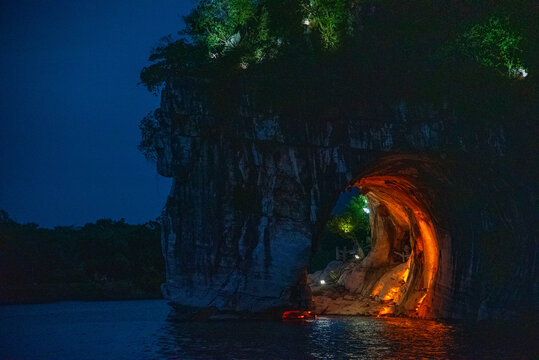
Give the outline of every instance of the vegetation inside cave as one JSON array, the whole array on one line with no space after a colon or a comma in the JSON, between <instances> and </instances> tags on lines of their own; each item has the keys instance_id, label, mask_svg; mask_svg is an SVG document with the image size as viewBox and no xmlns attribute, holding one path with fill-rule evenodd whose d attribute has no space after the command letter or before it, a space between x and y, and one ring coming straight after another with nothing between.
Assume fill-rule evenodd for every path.
<instances>
[{"instance_id":1,"label":"vegetation inside cave","mask_svg":"<svg viewBox=\"0 0 539 360\"><path fill-rule=\"evenodd\" d=\"M309 270L313 272L324 269L330 262L336 259L336 248L345 248L351 252L348 255L348 259L362 259L371 251L370 230L367 199L362 195L352 195L342 209L335 208L322 233L321 237L316 243L310 263Z\"/></svg>"}]
</instances>

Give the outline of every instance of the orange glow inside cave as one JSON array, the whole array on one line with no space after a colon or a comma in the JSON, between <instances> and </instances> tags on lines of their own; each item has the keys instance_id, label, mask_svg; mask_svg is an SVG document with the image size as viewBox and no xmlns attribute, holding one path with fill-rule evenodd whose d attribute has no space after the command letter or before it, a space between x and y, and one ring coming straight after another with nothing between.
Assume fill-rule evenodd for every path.
<instances>
[{"instance_id":1,"label":"orange glow inside cave","mask_svg":"<svg viewBox=\"0 0 539 360\"><path fill-rule=\"evenodd\" d=\"M409 265L402 274L401 279L404 283L406 283L408 278L409 272Z\"/></svg>"},{"instance_id":2,"label":"orange glow inside cave","mask_svg":"<svg viewBox=\"0 0 539 360\"><path fill-rule=\"evenodd\" d=\"M404 176L368 176L353 185L359 186L363 194L367 194L379 204L384 206L391 217L392 221L400 226L408 227L412 236L410 237L411 253L406 263L394 267L374 285L371 297L377 297L385 304L377 315L402 314L417 317L429 317L434 284L438 268L438 242L434 225L414 184Z\"/></svg>"},{"instance_id":3,"label":"orange glow inside cave","mask_svg":"<svg viewBox=\"0 0 539 360\"><path fill-rule=\"evenodd\" d=\"M393 287L395 288L391 288L388 293L384 296L383 300L385 301L389 301L394 299L397 293L399 292L400 288L398 287Z\"/></svg>"},{"instance_id":4,"label":"orange glow inside cave","mask_svg":"<svg viewBox=\"0 0 539 360\"><path fill-rule=\"evenodd\" d=\"M417 311L419 311L421 305L427 295L428 294L424 294L418 301L417 303L416 310Z\"/></svg>"},{"instance_id":5,"label":"orange glow inside cave","mask_svg":"<svg viewBox=\"0 0 539 360\"><path fill-rule=\"evenodd\" d=\"M410 267L411 257L405 263L392 269L392 271L386 274L379 280L371 294L371 298L379 298L386 306L382 307L378 313L378 316L393 314L394 312L394 306L399 303L400 300L406 291L407 287L407 283L410 271Z\"/></svg>"},{"instance_id":6,"label":"orange glow inside cave","mask_svg":"<svg viewBox=\"0 0 539 360\"><path fill-rule=\"evenodd\" d=\"M388 306L386 306L382 308L378 314L378 317L384 315L388 315L392 313L392 308Z\"/></svg>"}]
</instances>

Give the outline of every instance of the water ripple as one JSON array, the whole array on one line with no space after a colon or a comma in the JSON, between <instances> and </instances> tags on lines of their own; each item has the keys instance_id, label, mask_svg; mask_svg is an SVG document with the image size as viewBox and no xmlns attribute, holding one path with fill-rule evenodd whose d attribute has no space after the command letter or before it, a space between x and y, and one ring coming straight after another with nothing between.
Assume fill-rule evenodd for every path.
<instances>
[{"instance_id":1,"label":"water ripple","mask_svg":"<svg viewBox=\"0 0 539 360\"><path fill-rule=\"evenodd\" d=\"M89 359L145 359L190 360L243 359L418 359L539 359L537 325L525 327L521 324L466 327L462 325L423 320L399 318L327 317L301 323L289 323L277 321L194 322L176 323L166 320L169 309L164 301L121 301L117 302L69 302L50 304L0 307L0 359Z\"/></svg>"}]
</instances>

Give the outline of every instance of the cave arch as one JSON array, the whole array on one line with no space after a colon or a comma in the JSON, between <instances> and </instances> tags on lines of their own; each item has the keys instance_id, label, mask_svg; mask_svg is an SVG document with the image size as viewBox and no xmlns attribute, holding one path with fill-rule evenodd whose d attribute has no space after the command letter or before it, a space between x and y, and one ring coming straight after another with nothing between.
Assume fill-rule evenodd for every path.
<instances>
[{"instance_id":1,"label":"cave arch","mask_svg":"<svg viewBox=\"0 0 539 360\"><path fill-rule=\"evenodd\" d=\"M325 299L315 296L315 304L319 299L323 304L315 306L319 312L346 314L381 315L391 314L425 318L438 317L436 298L437 281L442 281L441 258L449 258L450 236L440 226L438 219L443 215L436 207L438 198L437 189L444 189L444 171L439 160L426 155L410 154L396 154L380 157L364 168L346 187L358 187L361 193L369 200L372 247L371 251L361 262L348 264L337 284L343 286L354 300L350 302L343 301L332 308ZM394 259L396 253L403 252L408 242L411 247L408 258L401 263Z\"/></svg>"},{"instance_id":2,"label":"cave arch","mask_svg":"<svg viewBox=\"0 0 539 360\"><path fill-rule=\"evenodd\" d=\"M370 261L372 266L388 264L389 269L375 284L370 296L377 296L382 299L384 305L378 315L391 314L424 317L432 317L433 290L438 270L439 256L439 242L433 222L423 203L412 194L413 183L401 176L371 176L362 178L359 182L360 189L370 200L373 216L372 237L375 242ZM407 260L401 265L392 265L391 257L398 250L403 251L404 233L409 233L409 242L412 249Z\"/></svg>"}]
</instances>

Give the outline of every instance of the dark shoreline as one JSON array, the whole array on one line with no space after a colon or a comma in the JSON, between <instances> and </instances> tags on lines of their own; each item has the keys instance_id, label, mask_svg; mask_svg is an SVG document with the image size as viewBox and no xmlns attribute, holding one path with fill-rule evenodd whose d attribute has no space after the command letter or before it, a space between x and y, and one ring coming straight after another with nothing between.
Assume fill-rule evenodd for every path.
<instances>
[{"instance_id":1,"label":"dark shoreline","mask_svg":"<svg viewBox=\"0 0 539 360\"><path fill-rule=\"evenodd\" d=\"M116 281L104 283L74 283L54 284L50 283L44 284L27 284L19 286L0 286L0 305L42 304L63 301L105 301L128 300L140 300L163 299L161 292L152 292L144 291L131 285L128 282Z\"/></svg>"}]
</instances>

